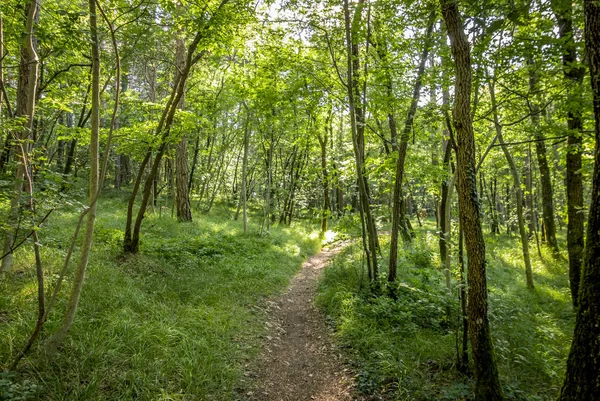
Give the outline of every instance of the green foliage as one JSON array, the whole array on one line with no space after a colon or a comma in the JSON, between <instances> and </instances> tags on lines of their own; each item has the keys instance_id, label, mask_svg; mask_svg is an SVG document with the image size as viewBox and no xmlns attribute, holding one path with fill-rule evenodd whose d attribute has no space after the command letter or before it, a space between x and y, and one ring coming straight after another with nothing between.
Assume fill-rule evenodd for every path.
<instances>
[{"instance_id":1,"label":"green foliage","mask_svg":"<svg viewBox=\"0 0 600 401\"><path fill-rule=\"evenodd\" d=\"M236 389L243 381L244 366L256 355L265 327L265 298L282 291L305 257L316 252L320 244L318 235L300 226L289 228L273 228L268 236L258 235L259 227L251 225L249 234L243 234L240 222L231 221L230 212L198 217L194 223L179 224L168 217L148 216L140 256L120 257L124 213L122 197L114 197L100 202L94 249L76 321L63 351L50 363L45 362L38 343L26 361L28 369L11 380L14 395L36 387L46 400L84 399L88 400L167 399L190 400L235 400ZM23 345L35 319L35 273L32 269L32 251L25 249L15 255L14 273L0 284L0 337L8 339L0 344L0 359L6 364ZM65 211L55 215L40 232L48 286L53 287L76 217L75 211ZM51 333L58 323L70 285L69 279L65 284L56 310L51 315L44 333Z\"/></svg>"},{"instance_id":2,"label":"green foliage","mask_svg":"<svg viewBox=\"0 0 600 401\"><path fill-rule=\"evenodd\" d=\"M395 400L467 400L472 396L472 381L456 372L456 337L459 314L455 288L451 296L446 291L443 272L434 267L431 258L438 241L431 231L419 230L414 244L400 248L399 279L387 292L395 295L395 299L385 295L375 296L368 290L359 244L345 250L326 271L320 285L317 302L332 320L339 343L345 348L357 374L357 385L366 394L380 394ZM501 377L508 400L552 400L558 392L570 343L573 324L565 262L553 260L548 252L543 259L533 259L536 288L533 292L526 290L521 256L516 237L495 236L487 239L490 321ZM383 250L387 245L385 236L382 241Z\"/></svg>"},{"instance_id":3,"label":"green foliage","mask_svg":"<svg viewBox=\"0 0 600 401\"><path fill-rule=\"evenodd\" d=\"M39 392L40 387L28 380L18 383L14 382L14 374L7 372L0 372L0 401L25 401L33 399Z\"/></svg>"}]
</instances>

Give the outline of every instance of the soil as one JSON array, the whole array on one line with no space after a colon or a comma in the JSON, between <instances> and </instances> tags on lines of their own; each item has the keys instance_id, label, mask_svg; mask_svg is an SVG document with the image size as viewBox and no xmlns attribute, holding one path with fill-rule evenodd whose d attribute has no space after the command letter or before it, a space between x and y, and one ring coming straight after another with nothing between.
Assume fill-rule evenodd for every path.
<instances>
[{"instance_id":1,"label":"soil","mask_svg":"<svg viewBox=\"0 0 600 401\"><path fill-rule=\"evenodd\" d=\"M318 254L309 258L303 265L302 270L294 277L288 290L277 299L270 302L269 320L266 324L269 329L260 358L257 371L249 375L254 376L255 388L245 394L251 401L346 401L357 400L352 395L353 382L351 372L344 364L343 359L332 343L323 315L313 305L318 279L323 270L333 256L339 252L347 244L339 243L330 248L325 248Z\"/></svg>"}]
</instances>

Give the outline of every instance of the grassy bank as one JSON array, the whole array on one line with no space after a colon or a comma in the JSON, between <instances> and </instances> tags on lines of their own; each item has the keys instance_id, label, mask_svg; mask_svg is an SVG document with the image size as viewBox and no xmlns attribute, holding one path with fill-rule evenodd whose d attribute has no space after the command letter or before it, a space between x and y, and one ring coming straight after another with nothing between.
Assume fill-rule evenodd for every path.
<instances>
[{"instance_id":1,"label":"grassy bank","mask_svg":"<svg viewBox=\"0 0 600 401\"><path fill-rule=\"evenodd\" d=\"M64 348L51 363L43 360L39 343L25 360L18 374L0 377L0 394L13 390L15 396L29 391L34 397L49 400L232 400L236 398L236 387L243 379L244 365L256 354L264 329L265 311L263 307L265 298L282 290L307 256L316 252L320 243L316 234L303 227L284 228L274 227L269 235L259 235L259 227L251 226L248 234L243 233L240 221L233 221L230 211L220 210L207 216L196 213L194 223L179 224L169 217L150 214L144 223L140 255L123 257L120 248L125 215L123 198L116 197L101 201L97 220L95 245L76 319ZM32 250L24 249L16 254L14 267L9 276L0 282L0 339L0 359L4 369L23 345L34 325L36 313L36 289ZM63 211L55 214L40 232L48 287L53 287L76 221L76 211ZM57 306L45 328L44 338L56 328L60 319L71 282L67 281Z\"/></svg>"},{"instance_id":2,"label":"grassy bank","mask_svg":"<svg viewBox=\"0 0 600 401\"><path fill-rule=\"evenodd\" d=\"M359 389L366 394L382 394L392 400L467 400L472 394L472 380L456 372L456 330L459 313L455 290L452 295L447 295L443 274L439 267L437 242L431 222L427 226L418 230L415 242L401 251L397 286L398 300L393 300L387 296L373 297L368 290L359 245L346 249L326 271L321 283L317 302L331 318L340 344L348 350L348 355L356 370ZM574 316L571 306L566 260L554 261L549 254L540 259L532 248L536 290L526 290L519 243L517 237L497 236L486 238L488 259L489 311L492 331L501 378L507 398L511 400L553 400L557 396L562 380L573 329ZM382 238L382 248L386 250L388 238Z\"/></svg>"}]
</instances>

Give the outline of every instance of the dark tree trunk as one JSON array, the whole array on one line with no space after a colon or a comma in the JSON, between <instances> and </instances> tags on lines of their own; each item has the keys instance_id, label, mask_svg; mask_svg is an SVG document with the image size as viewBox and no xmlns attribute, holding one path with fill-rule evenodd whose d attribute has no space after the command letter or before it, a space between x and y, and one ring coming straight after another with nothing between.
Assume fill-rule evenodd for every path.
<instances>
[{"instance_id":1,"label":"dark tree trunk","mask_svg":"<svg viewBox=\"0 0 600 401\"><path fill-rule=\"evenodd\" d=\"M523 207L524 202L519 173L515 162L507 146L504 142L502 132L502 127L499 122L498 109L495 94L495 83L492 78L488 77L488 85L493 113L494 124L498 140L509 166L513 180L513 185L516 197L516 206L519 231L522 247L523 258L525 266L527 288L532 289L534 288L533 276L529 250L529 238L526 231Z\"/></svg>"},{"instance_id":2,"label":"dark tree trunk","mask_svg":"<svg viewBox=\"0 0 600 401\"><path fill-rule=\"evenodd\" d=\"M463 30L463 26L456 0L440 0L442 12L450 40L452 53L455 63L456 80L455 85L455 99L453 114L457 145L457 163L459 212L461 224L464 232L468 264L468 280L469 286L468 301L469 335L472 347L476 383L475 394L475 401L492 401L503 400L502 390L500 385L488 320L488 313L485 245L481 226L479 205L476 184L474 134L470 112L471 86L471 64L469 43Z\"/></svg>"},{"instance_id":3,"label":"dark tree trunk","mask_svg":"<svg viewBox=\"0 0 600 401\"><path fill-rule=\"evenodd\" d=\"M406 223L407 219L401 204L401 200L403 196L403 184L404 168L409 138L411 133L420 95L422 83L422 79L428 57L431 38L436 15L433 11L429 17L423 50L421 56L413 91L410 107L409 107L403 131L398 148L398 156L396 164L393 197L392 220L388 279L389 283L395 281L396 277L398 250L398 234L400 233L405 242L411 242L411 235Z\"/></svg>"},{"instance_id":4,"label":"dark tree trunk","mask_svg":"<svg viewBox=\"0 0 600 401\"><path fill-rule=\"evenodd\" d=\"M577 65L576 43L573 38L572 13L572 3L568 1L553 0L551 4L558 22L559 34L562 44L562 56L565 85L568 91L568 103L567 123L568 127L566 165L566 190L568 223L567 244L569 263L569 274L573 305L577 306L578 295L584 244L583 184L581 171L582 167L582 132L583 126L581 112L581 102L579 98L585 71L583 67Z\"/></svg>"},{"instance_id":5,"label":"dark tree trunk","mask_svg":"<svg viewBox=\"0 0 600 401\"><path fill-rule=\"evenodd\" d=\"M529 85L531 93L536 97L531 104L531 118L534 131L535 147L540 175L540 183L542 206L542 210L543 232L542 236L554 255L558 255L558 246L556 238L556 232L554 214L553 191L550 172L546 152L545 136L540 127L540 120L539 115L540 111L538 95L539 93L539 77L532 65L533 61L529 61Z\"/></svg>"},{"instance_id":6,"label":"dark tree trunk","mask_svg":"<svg viewBox=\"0 0 600 401\"><path fill-rule=\"evenodd\" d=\"M362 220L366 229L367 237L364 245L367 263L372 273L371 279L376 280L378 276L377 255L378 247L377 230L371 209L367 178L364 163L364 141L365 115L363 106L361 102L361 95L359 74L360 70L359 47L354 32L359 29L356 24L360 23L360 13L355 13L354 21L351 21L348 0L344 0L345 37L346 37L347 54L348 80L347 84L354 153ZM362 6L365 0L359 0L358 5Z\"/></svg>"},{"instance_id":7,"label":"dark tree trunk","mask_svg":"<svg viewBox=\"0 0 600 401\"><path fill-rule=\"evenodd\" d=\"M176 193L177 215L178 221L184 222L188 222L192 221L192 217L188 186L188 172L187 149L187 139L184 135L177 146L176 153Z\"/></svg>"},{"instance_id":8,"label":"dark tree trunk","mask_svg":"<svg viewBox=\"0 0 600 401\"><path fill-rule=\"evenodd\" d=\"M574 336L567 364L566 377L558 401L588 401L597 400L600 393L600 4L592 0L585 0L584 6L585 20L585 33L586 47L588 54L593 96L595 123L595 157L590 209L588 218L586 247L580 284L577 315Z\"/></svg>"},{"instance_id":9,"label":"dark tree trunk","mask_svg":"<svg viewBox=\"0 0 600 401\"><path fill-rule=\"evenodd\" d=\"M321 231L323 235L327 231L328 221L328 217L330 212L329 181L329 177L327 169L327 154L328 134L329 126L328 128L329 119L333 116L329 115L324 128L324 134L322 138L320 134L317 134L321 150L321 163L322 183L323 197L324 201L323 206L321 222Z\"/></svg>"},{"instance_id":10,"label":"dark tree trunk","mask_svg":"<svg viewBox=\"0 0 600 401\"><path fill-rule=\"evenodd\" d=\"M185 132L177 146L175 159L176 169L176 212L177 220L181 222L192 222L192 216L189 194L188 171L187 138ZM176 62L178 67L178 71L183 71L185 68L185 60L186 56L184 43L182 39L177 38L176 43ZM182 95L177 107L179 109L184 109L184 95ZM185 87L182 89L185 91Z\"/></svg>"},{"instance_id":11,"label":"dark tree trunk","mask_svg":"<svg viewBox=\"0 0 600 401\"><path fill-rule=\"evenodd\" d=\"M21 196L27 167L24 163L29 159L30 143L22 143L31 138L34 125L34 119L35 95L37 86L39 59L37 53L37 38L34 32L39 21L40 0L32 0L25 5L24 36L22 36L22 45L20 51L19 74L17 92L17 103L15 113L15 117L26 117L25 125L15 133L19 143L14 145L14 153L17 163L10 205L10 221L15 222L19 220ZM2 254L6 256L2 259L0 269L0 276L12 267L12 247L14 243L14 238L19 229L10 227L4 232Z\"/></svg>"}]
</instances>

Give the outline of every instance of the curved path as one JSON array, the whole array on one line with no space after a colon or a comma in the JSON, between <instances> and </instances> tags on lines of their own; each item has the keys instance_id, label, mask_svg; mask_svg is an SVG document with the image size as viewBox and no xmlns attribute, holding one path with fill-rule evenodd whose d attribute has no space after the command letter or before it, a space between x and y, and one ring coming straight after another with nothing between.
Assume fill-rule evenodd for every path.
<instances>
[{"instance_id":1,"label":"curved path","mask_svg":"<svg viewBox=\"0 0 600 401\"><path fill-rule=\"evenodd\" d=\"M342 242L329 249L325 248L318 254L309 258L303 265L302 270L294 277L288 290L274 301L270 302L269 320L267 324L269 329L256 374L257 387L247 393L252 401L352 401L352 377L342 363L341 357L334 347L328 336L328 332L323 317L313 304L318 278L331 258L347 244Z\"/></svg>"}]
</instances>

